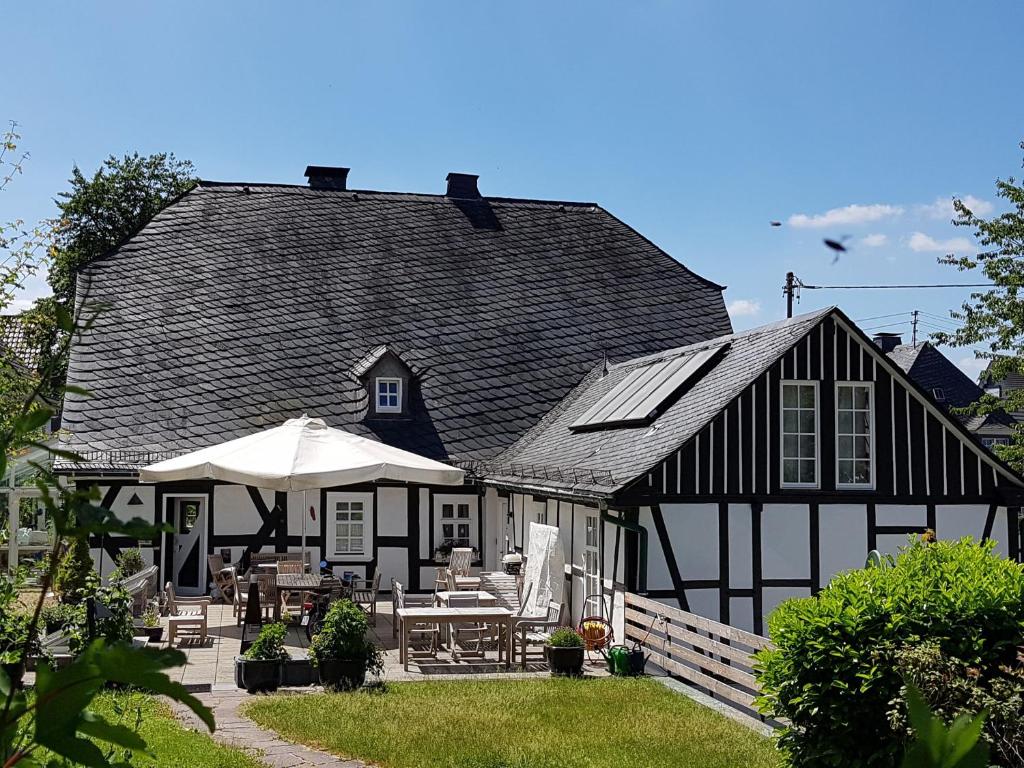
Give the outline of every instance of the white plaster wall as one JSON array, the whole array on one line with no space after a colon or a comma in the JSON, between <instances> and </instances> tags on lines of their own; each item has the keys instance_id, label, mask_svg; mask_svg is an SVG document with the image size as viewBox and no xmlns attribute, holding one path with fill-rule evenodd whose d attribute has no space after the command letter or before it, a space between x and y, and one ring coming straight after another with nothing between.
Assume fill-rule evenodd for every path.
<instances>
[{"instance_id":1,"label":"white plaster wall","mask_svg":"<svg viewBox=\"0 0 1024 768\"><path fill-rule=\"evenodd\" d=\"M730 504L728 512L729 558L729 587L736 589L748 589L752 587L752 557L751 508L749 504Z\"/></svg>"},{"instance_id":2,"label":"white plaster wall","mask_svg":"<svg viewBox=\"0 0 1024 768\"><path fill-rule=\"evenodd\" d=\"M863 567L867 554L867 507L863 504L837 504L835 505L820 505L819 510L819 541L820 577L822 586L826 585L837 572Z\"/></svg>"},{"instance_id":3,"label":"white plaster wall","mask_svg":"<svg viewBox=\"0 0 1024 768\"><path fill-rule=\"evenodd\" d=\"M213 488L214 535L248 534L257 532L262 525L262 521L245 486L237 485L218 485ZM261 489L260 493L269 510L274 508L274 492Z\"/></svg>"},{"instance_id":4,"label":"white plaster wall","mask_svg":"<svg viewBox=\"0 0 1024 768\"><path fill-rule=\"evenodd\" d=\"M686 589L686 596L691 612L701 616L715 620L719 620L720 612L719 593L719 589Z\"/></svg>"},{"instance_id":5,"label":"white plaster wall","mask_svg":"<svg viewBox=\"0 0 1024 768\"><path fill-rule=\"evenodd\" d=\"M681 578L685 580L698 579L717 579L719 575L719 547L718 504L663 504L661 508L665 525L679 569ZM656 540L657 534L652 522L651 528ZM658 549L661 555L660 543Z\"/></svg>"},{"instance_id":6,"label":"white plaster wall","mask_svg":"<svg viewBox=\"0 0 1024 768\"><path fill-rule=\"evenodd\" d=\"M378 487L377 492L377 530L379 536L408 536L408 489L399 487Z\"/></svg>"},{"instance_id":7,"label":"white plaster wall","mask_svg":"<svg viewBox=\"0 0 1024 768\"><path fill-rule=\"evenodd\" d=\"M772 587L765 587L762 592L762 608L764 620L763 625L763 633L768 635L768 618L776 607L785 600L792 598L809 597L811 593L810 589L804 588Z\"/></svg>"},{"instance_id":8,"label":"white plaster wall","mask_svg":"<svg viewBox=\"0 0 1024 768\"><path fill-rule=\"evenodd\" d=\"M307 537L319 535L321 514L320 503L320 494L318 490L305 492L289 492L287 498L288 510L287 514L289 535L301 536L304 524ZM316 517L315 521L310 515L309 510L312 506ZM273 510L273 500L267 507ZM248 493L245 493L247 503L251 503L248 498ZM215 510L215 515L219 515L219 510Z\"/></svg>"},{"instance_id":9,"label":"white plaster wall","mask_svg":"<svg viewBox=\"0 0 1024 768\"><path fill-rule=\"evenodd\" d=\"M377 551L378 563L382 575L380 587L382 591L390 592L392 579L398 580L407 586L409 582L408 554L406 548L388 547L379 547Z\"/></svg>"},{"instance_id":10,"label":"white plaster wall","mask_svg":"<svg viewBox=\"0 0 1024 768\"><path fill-rule=\"evenodd\" d=\"M114 501L110 506L110 510L120 521L127 521L134 518L140 518L151 525L155 520L155 486L150 485L124 486L118 493ZM129 505L128 502L135 496L144 503L140 505ZM106 493L108 488L100 487L101 495Z\"/></svg>"},{"instance_id":11,"label":"white plaster wall","mask_svg":"<svg viewBox=\"0 0 1024 768\"><path fill-rule=\"evenodd\" d=\"M762 577L767 579L784 578L810 578L809 545L809 513L808 506L804 504L774 504L764 505L761 520L762 566Z\"/></svg>"},{"instance_id":12,"label":"white plaster wall","mask_svg":"<svg viewBox=\"0 0 1024 768\"><path fill-rule=\"evenodd\" d=\"M879 552L884 555L890 554L895 556L899 549L908 544L908 534L878 534L876 537L876 547ZM860 566L865 564L861 561Z\"/></svg>"},{"instance_id":13,"label":"white plaster wall","mask_svg":"<svg viewBox=\"0 0 1024 768\"><path fill-rule=\"evenodd\" d=\"M730 619L729 625L751 632L754 630L753 623L753 602L752 598L742 597L731 597L729 601Z\"/></svg>"},{"instance_id":14,"label":"white plaster wall","mask_svg":"<svg viewBox=\"0 0 1024 768\"><path fill-rule=\"evenodd\" d=\"M649 508L643 507L639 511L639 522L648 532L648 573L647 586L649 590L658 590L673 589L673 585L661 544Z\"/></svg>"},{"instance_id":15,"label":"white plaster wall","mask_svg":"<svg viewBox=\"0 0 1024 768\"><path fill-rule=\"evenodd\" d=\"M946 540L957 540L965 536L970 536L977 542L982 538L988 511L988 507L984 505L936 505L936 534L938 538ZM997 516L992 533L992 538L998 540L1002 539L1004 544L1007 534L1005 523L1005 514ZM1002 507L999 512L1005 512Z\"/></svg>"},{"instance_id":16,"label":"white plaster wall","mask_svg":"<svg viewBox=\"0 0 1024 768\"><path fill-rule=\"evenodd\" d=\"M915 526L927 526L927 505L876 504L876 525L883 526L892 525Z\"/></svg>"}]
</instances>

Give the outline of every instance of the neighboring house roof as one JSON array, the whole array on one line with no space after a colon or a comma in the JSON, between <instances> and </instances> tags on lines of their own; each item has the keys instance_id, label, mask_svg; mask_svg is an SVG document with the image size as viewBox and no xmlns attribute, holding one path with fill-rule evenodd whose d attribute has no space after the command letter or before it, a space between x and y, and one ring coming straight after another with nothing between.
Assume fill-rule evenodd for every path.
<instances>
[{"instance_id":1,"label":"neighboring house roof","mask_svg":"<svg viewBox=\"0 0 1024 768\"><path fill-rule=\"evenodd\" d=\"M318 189L300 186L205 183L166 209L127 244L82 269L78 290L109 306L72 348L68 381L91 392L90 398L68 395L62 424L73 435L68 444L102 466L130 469L134 452L181 452L253 432L304 413L432 458L485 459L505 449L561 400L605 354L619 360L728 333L730 326L719 286L696 275L605 210L594 204ZM368 394L353 372L365 371L386 347L399 353L414 375L411 420L367 418Z\"/></svg>"},{"instance_id":2,"label":"neighboring house roof","mask_svg":"<svg viewBox=\"0 0 1024 768\"><path fill-rule=\"evenodd\" d=\"M700 431L717 414L833 309L829 308L768 325L612 365L605 376L601 367L596 368L550 414L514 445L479 470L488 481L530 485L532 479L545 488L606 495L620 490ZM668 404L652 423L593 431L572 430L570 426L636 370L655 362L690 355L698 350L725 346L710 372L689 383L675 401Z\"/></svg>"},{"instance_id":3,"label":"neighboring house roof","mask_svg":"<svg viewBox=\"0 0 1024 768\"><path fill-rule=\"evenodd\" d=\"M1016 421L1009 414L998 412L985 415L968 415L952 413L950 409L963 408L977 402L984 394L983 390L964 373L938 349L928 342L922 342L915 345L902 344L888 352L888 356L923 389L934 396L937 402L973 432L983 433L987 436L1009 435ZM941 390L943 397L939 399L935 390Z\"/></svg>"},{"instance_id":4,"label":"neighboring house roof","mask_svg":"<svg viewBox=\"0 0 1024 768\"><path fill-rule=\"evenodd\" d=\"M39 348L30 341L28 329L22 315L0 315L0 350L7 350L13 357L14 361L32 371L36 370L39 360Z\"/></svg>"}]
</instances>

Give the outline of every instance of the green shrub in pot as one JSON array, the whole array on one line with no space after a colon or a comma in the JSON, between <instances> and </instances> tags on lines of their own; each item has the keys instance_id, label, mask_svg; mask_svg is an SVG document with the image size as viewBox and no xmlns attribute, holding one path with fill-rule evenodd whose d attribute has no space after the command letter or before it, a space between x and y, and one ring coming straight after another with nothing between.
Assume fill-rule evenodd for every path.
<instances>
[{"instance_id":1,"label":"green shrub in pot","mask_svg":"<svg viewBox=\"0 0 1024 768\"><path fill-rule=\"evenodd\" d=\"M383 657L379 648L367 637L368 625L366 614L356 605L348 600L338 600L331 605L323 621L320 631L313 637L309 652L312 662L318 667L322 684L331 688L349 689L359 687L364 683L367 672L380 672L383 668Z\"/></svg>"},{"instance_id":2,"label":"green shrub in pot","mask_svg":"<svg viewBox=\"0 0 1024 768\"><path fill-rule=\"evenodd\" d=\"M263 625L256 639L243 656L235 660L240 669L240 683L249 693L275 691L281 683L282 666L290 657L284 643L287 633L287 627L281 623Z\"/></svg>"},{"instance_id":3,"label":"green shrub in pot","mask_svg":"<svg viewBox=\"0 0 1024 768\"><path fill-rule=\"evenodd\" d=\"M574 628L567 626L555 628L548 641L545 651L552 675L558 675L579 676L582 672L584 657L584 642L582 637Z\"/></svg>"}]
</instances>

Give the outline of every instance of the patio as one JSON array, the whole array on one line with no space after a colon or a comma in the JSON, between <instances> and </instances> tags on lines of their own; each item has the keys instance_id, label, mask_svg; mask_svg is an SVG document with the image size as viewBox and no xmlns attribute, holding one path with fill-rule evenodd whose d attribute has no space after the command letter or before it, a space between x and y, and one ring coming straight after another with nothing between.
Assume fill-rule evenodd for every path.
<instances>
[{"instance_id":1,"label":"patio","mask_svg":"<svg viewBox=\"0 0 1024 768\"><path fill-rule=\"evenodd\" d=\"M455 661L443 646L435 658L414 651L410 656L410 669L406 673L400 660L399 643L393 632L392 605L390 599L378 600L376 625L370 625L374 641L385 650L385 668L380 677L385 682L464 678L481 679L494 678L509 679L549 676L547 665L539 660L541 648L533 645L528 651L533 658L524 672L518 662L506 671L504 663L498 664L496 643L485 643L483 657L464 655ZM205 645L196 640L185 636L175 645L186 654L187 662L183 668L172 671L174 678L195 690L235 690L234 659L240 652L241 628L237 626L230 605L215 603L208 608L208 636ZM308 644L304 629L298 626L289 628L286 644L290 653L304 652ZM594 653L592 659L585 662L584 673L589 676L607 676L607 668L599 654Z\"/></svg>"}]
</instances>

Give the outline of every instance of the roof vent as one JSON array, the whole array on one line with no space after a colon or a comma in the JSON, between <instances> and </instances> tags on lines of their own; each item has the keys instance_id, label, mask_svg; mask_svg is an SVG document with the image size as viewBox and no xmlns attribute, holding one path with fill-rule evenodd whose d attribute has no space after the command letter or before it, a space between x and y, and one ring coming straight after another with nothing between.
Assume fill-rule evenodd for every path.
<instances>
[{"instance_id":1,"label":"roof vent","mask_svg":"<svg viewBox=\"0 0 1024 768\"><path fill-rule=\"evenodd\" d=\"M347 178L350 168L346 167L337 167L308 165L304 173L308 180L310 188L318 189L346 190Z\"/></svg>"},{"instance_id":2,"label":"roof vent","mask_svg":"<svg viewBox=\"0 0 1024 768\"><path fill-rule=\"evenodd\" d=\"M453 172L448 174L446 178L447 184L446 196L461 199L480 199L481 197L477 184L479 176L474 174L455 173Z\"/></svg>"},{"instance_id":3,"label":"roof vent","mask_svg":"<svg viewBox=\"0 0 1024 768\"><path fill-rule=\"evenodd\" d=\"M889 332L879 332L874 335L873 340L880 349L885 353L889 353L902 344L902 339L901 334Z\"/></svg>"}]
</instances>

